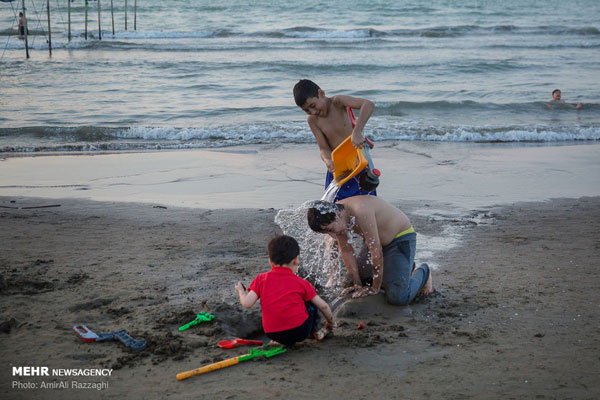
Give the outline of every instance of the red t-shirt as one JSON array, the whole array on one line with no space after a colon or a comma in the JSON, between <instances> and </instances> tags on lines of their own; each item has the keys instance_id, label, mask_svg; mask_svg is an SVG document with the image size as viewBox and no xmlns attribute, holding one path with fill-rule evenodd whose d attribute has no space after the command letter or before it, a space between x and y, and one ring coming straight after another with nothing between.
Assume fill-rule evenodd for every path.
<instances>
[{"instance_id":1,"label":"red t-shirt","mask_svg":"<svg viewBox=\"0 0 600 400\"><path fill-rule=\"evenodd\" d=\"M261 306L263 323L263 328L266 333L277 332L295 328L301 325L307 319L308 315L304 302L312 300L316 296L316 292L313 286L307 281L299 277L288 267L275 266L271 271L260 274L253 280L248 289L254 291L258 296L261 302Z\"/></svg>"}]
</instances>

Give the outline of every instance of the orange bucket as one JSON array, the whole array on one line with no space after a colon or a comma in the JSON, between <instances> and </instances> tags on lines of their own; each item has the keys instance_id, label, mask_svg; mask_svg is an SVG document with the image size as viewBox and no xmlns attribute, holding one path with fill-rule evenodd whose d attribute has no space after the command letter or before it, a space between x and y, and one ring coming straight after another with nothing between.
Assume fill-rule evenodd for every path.
<instances>
[{"instance_id":1,"label":"orange bucket","mask_svg":"<svg viewBox=\"0 0 600 400\"><path fill-rule=\"evenodd\" d=\"M333 176L336 183L340 186L358 174L368 166L368 161L361 150L354 147L351 141L351 135L332 151L332 160L334 168Z\"/></svg>"}]
</instances>

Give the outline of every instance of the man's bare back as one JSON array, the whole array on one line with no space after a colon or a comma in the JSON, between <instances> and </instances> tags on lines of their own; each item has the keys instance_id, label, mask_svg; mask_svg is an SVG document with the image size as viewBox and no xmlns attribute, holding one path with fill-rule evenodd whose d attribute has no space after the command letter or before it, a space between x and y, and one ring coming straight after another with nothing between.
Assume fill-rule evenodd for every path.
<instances>
[{"instance_id":1,"label":"man's bare back","mask_svg":"<svg viewBox=\"0 0 600 400\"><path fill-rule=\"evenodd\" d=\"M411 227L411 223L408 217L402 211L383 200L374 196L355 196L341 200L337 203L342 204L355 219L354 231L362 236L367 232L371 230L370 227L365 225L374 224L377 229L377 234L382 247L388 245L398 233L405 231Z\"/></svg>"}]
</instances>

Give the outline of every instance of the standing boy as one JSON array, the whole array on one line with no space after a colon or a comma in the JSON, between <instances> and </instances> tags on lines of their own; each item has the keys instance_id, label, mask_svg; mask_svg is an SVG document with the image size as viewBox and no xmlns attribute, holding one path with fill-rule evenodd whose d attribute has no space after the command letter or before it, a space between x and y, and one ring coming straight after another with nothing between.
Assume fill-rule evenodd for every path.
<instances>
[{"instance_id":1,"label":"standing boy","mask_svg":"<svg viewBox=\"0 0 600 400\"><path fill-rule=\"evenodd\" d=\"M433 292L431 273L427 264L422 264L414 270L414 258L416 250L416 233L407 216L394 206L375 196L353 196L335 203L320 201L314 202L307 212L308 224L313 231L328 234L338 241L344 262L353 281L353 286L346 291L353 292L354 298L377 294L383 287L387 302L394 305L406 305L413 301L418 293L427 294ZM366 257L356 257L352 245L348 242L351 229L363 238L371 258L371 268L367 268ZM363 286L363 281L373 280L370 286Z\"/></svg>"},{"instance_id":2,"label":"standing boy","mask_svg":"<svg viewBox=\"0 0 600 400\"><path fill-rule=\"evenodd\" d=\"M235 286L242 306L246 308L252 307L260 297L263 325L263 329L269 338L286 346L305 340L313 331L317 317L316 307L322 312L327 321L322 329L315 333L314 337L318 340L322 340L330 330L336 327L330 307L322 298L317 295L313 286L307 281L297 276L299 254L300 250L297 241L290 236L282 235L274 238L268 243L269 263L272 267L271 271L260 274L252 281L247 292L240 281Z\"/></svg>"},{"instance_id":3,"label":"standing boy","mask_svg":"<svg viewBox=\"0 0 600 400\"><path fill-rule=\"evenodd\" d=\"M374 104L368 100L345 95L337 95L329 98L321 88L312 81L303 79L294 86L293 93L296 104L308 114L307 121L314 135L320 150L321 157L327 168L326 182L325 187L329 185L333 179L334 168L331 156L333 150L350 135L353 145L358 148L364 146L363 129L374 109ZM369 194L376 195L375 191L367 192L359 189L358 176L342 185L334 201L361 194ZM347 108L359 109L359 114L353 129Z\"/></svg>"}]
</instances>

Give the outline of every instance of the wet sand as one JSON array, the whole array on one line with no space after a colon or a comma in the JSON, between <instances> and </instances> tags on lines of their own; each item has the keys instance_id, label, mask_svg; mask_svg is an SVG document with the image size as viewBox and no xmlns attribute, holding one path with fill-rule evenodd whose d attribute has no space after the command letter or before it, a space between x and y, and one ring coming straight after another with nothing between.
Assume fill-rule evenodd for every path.
<instances>
[{"instance_id":1,"label":"wet sand","mask_svg":"<svg viewBox=\"0 0 600 400\"><path fill-rule=\"evenodd\" d=\"M0 158L0 196L22 196L48 198L75 198L105 201L138 202L196 208L283 208L300 205L304 201L320 198L323 194L325 169L314 144L272 144L214 149L109 154L63 155L40 154ZM440 202L444 213L454 210L469 211L478 207L522 201L537 201L560 197L575 198L600 195L600 144L595 143L554 145L534 144L407 142L380 142L372 151L373 162L382 172L378 195L389 201Z\"/></svg>"},{"instance_id":2,"label":"wet sand","mask_svg":"<svg viewBox=\"0 0 600 400\"><path fill-rule=\"evenodd\" d=\"M263 339L259 306L244 311L238 303L233 286L239 279L247 285L256 274L267 269L265 242L280 229L273 223L275 208L225 209L178 208L157 203L128 203L7 196L0 198L0 351L1 367L0 397L8 399L98 398L199 398L246 399L316 398L387 399L401 398L470 399L594 399L600 397L597 368L600 355L599 314L600 196L511 204L500 207L479 207L455 216L419 212L425 205L393 202L407 212L419 234L440 237L450 227L460 232L460 246L432 253L424 260L417 245L417 262L435 262L434 284L438 292L407 307L388 307L380 296L348 301L335 309L340 327L322 343L308 341L272 359L247 363L177 382L175 374L247 352L245 347L225 351L215 345L220 340L235 337ZM40 383L54 378L12 376L11 366L47 366L51 368L113 368L110 378L82 377L83 382L108 382L107 389L13 389L14 381ZM117 342L85 343L71 329L78 322L100 333L126 329L133 337L147 339L148 349L135 354ZM177 329L203 310L215 314L217 319L180 333Z\"/></svg>"}]
</instances>

